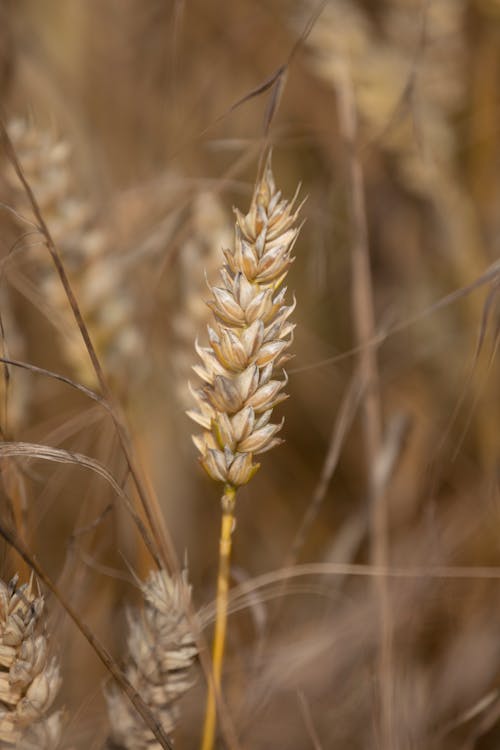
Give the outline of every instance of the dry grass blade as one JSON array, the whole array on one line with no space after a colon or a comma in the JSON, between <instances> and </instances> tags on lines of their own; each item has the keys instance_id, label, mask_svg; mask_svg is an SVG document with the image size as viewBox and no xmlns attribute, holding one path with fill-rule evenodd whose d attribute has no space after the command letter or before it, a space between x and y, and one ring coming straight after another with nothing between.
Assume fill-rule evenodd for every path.
<instances>
[{"instance_id":1,"label":"dry grass blade","mask_svg":"<svg viewBox=\"0 0 500 750\"><path fill-rule=\"evenodd\" d=\"M336 420L333 426L327 452L321 472L311 500L302 518L285 563L285 567L292 566L295 562L314 521L317 517L326 495L328 488L338 462L343 441L351 425L363 393L363 385L357 373L353 378L339 408Z\"/></svg>"},{"instance_id":2,"label":"dry grass blade","mask_svg":"<svg viewBox=\"0 0 500 750\"><path fill-rule=\"evenodd\" d=\"M378 347L393 337L406 332L412 327L461 300L477 290L497 281L500 277L500 261L496 261L490 265L476 278L472 282L441 297L437 301L387 329L374 334L372 338L367 342L370 347ZM336 355L319 360L313 363L290 369L290 374L302 373L316 368L339 363L360 354L364 347L359 344Z\"/></svg>"},{"instance_id":3,"label":"dry grass blade","mask_svg":"<svg viewBox=\"0 0 500 750\"><path fill-rule=\"evenodd\" d=\"M301 690L297 691L297 696L299 707L303 717L312 746L316 750L322 750L322 746L313 723L310 706L304 693Z\"/></svg>"},{"instance_id":4,"label":"dry grass blade","mask_svg":"<svg viewBox=\"0 0 500 750\"><path fill-rule=\"evenodd\" d=\"M87 387L77 382L66 376L29 363L5 357L0 357L0 363L27 370L35 374L42 375L63 383L80 392L84 395L102 405L105 409L109 411L110 407L104 398L99 394Z\"/></svg>"},{"instance_id":5,"label":"dry grass blade","mask_svg":"<svg viewBox=\"0 0 500 750\"><path fill-rule=\"evenodd\" d=\"M351 263L352 273L351 283L352 297L351 301L356 337L360 346L359 365L366 389L362 403L363 437L367 472L370 510L370 536L372 563L387 568L389 557L388 520L387 499L382 487L377 483L376 466L382 443L382 414L376 349L369 344L375 337L376 330L364 190L364 179L362 166L357 150L357 115L352 84L346 60L339 57L336 61L335 85L338 99L340 129L346 144L352 243ZM392 628L389 590L385 578L375 580L375 591L379 604L380 627L379 686L381 697L381 742L387 750L394 748L393 725Z\"/></svg>"},{"instance_id":6,"label":"dry grass blade","mask_svg":"<svg viewBox=\"0 0 500 750\"><path fill-rule=\"evenodd\" d=\"M105 397L110 405L110 409L123 452L125 456L143 508L149 523L152 533L165 561L169 563L172 569L178 570L179 566L177 562L172 541L169 536L156 503L148 494L137 469L130 450L130 442L124 425L118 414L118 410L108 386L95 349L86 326L77 300L74 293L63 263L30 185L27 181L4 123L0 121L0 134L8 158L26 192L35 217L62 284L100 386ZM153 556L159 567L158 555L156 551Z\"/></svg>"},{"instance_id":7,"label":"dry grass blade","mask_svg":"<svg viewBox=\"0 0 500 750\"><path fill-rule=\"evenodd\" d=\"M155 560L156 552L151 536L127 495L107 469L98 461L82 454L44 445L19 442L0 443L0 457L15 457L37 459L59 463L78 465L89 469L107 481L123 502L134 521L145 543Z\"/></svg>"}]
</instances>

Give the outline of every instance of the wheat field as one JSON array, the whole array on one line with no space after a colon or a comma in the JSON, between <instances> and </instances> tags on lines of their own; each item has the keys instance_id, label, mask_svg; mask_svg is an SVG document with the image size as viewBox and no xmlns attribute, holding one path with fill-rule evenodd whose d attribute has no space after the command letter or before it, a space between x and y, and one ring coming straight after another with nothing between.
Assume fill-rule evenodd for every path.
<instances>
[{"instance_id":1,"label":"wheat field","mask_svg":"<svg viewBox=\"0 0 500 750\"><path fill-rule=\"evenodd\" d=\"M500 746L500 402L498 346L500 326L500 0L211 0L5 0L0 5L1 156L0 395L0 747L51 750L151 750L155 748L253 750L497 750Z\"/></svg>"}]
</instances>

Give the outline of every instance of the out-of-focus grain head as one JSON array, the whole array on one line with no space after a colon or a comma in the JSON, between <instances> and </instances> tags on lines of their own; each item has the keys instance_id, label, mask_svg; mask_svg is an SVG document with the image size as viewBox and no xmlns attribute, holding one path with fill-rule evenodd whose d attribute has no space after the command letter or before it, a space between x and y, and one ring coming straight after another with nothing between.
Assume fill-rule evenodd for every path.
<instances>
[{"instance_id":1,"label":"out-of-focus grain head","mask_svg":"<svg viewBox=\"0 0 500 750\"><path fill-rule=\"evenodd\" d=\"M93 341L107 371L120 387L123 383L123 372L130 369L142 350L141 339L134 320L133 293L128 282L126 263L118 256L110 232L98 215L95 205L82 192L75 177L75 167L69 142L48 130L38 127L19 117L9 123L9 133L24 172L70 277ZM61 350L77 376L85 384L96 387L96 378L61 284L53 268L50 256L39 242L30 249L30 257L35 267L37 289L42 296L41 305L50 305L50 319L61 333ZM21 216L32 219L29 201L12 168L6 164L6 177L11 190L11 203Z\"/></svg>"},{"instance_id":2,"label":"out-of-focus grain head","mask_svg":"<svg viewBox=\"0 0 500 750\"><path fill-rule=\"evenodd\" d=\"M191 210L188 239L182 246L177 265L177 284L179 292L173 314L174 351L173 360L176 396L187 410L192 400L188 385L189 376L196 359L192 344L199 331L205 327L210 317L210 310L202 299L206 289L206 280L210 284L215 284L220 264L220 256L222 249L231 243L231 226L220 200L214 193L202 192L195 197Z\"/></svg>"},{"instance_id":3,"label":"out-of-focus grain head","mask_svg":"<svg viewBox=\"0 0 500 750\"><path fill-rule=\"evenodd\" d=\"M144 599L144 605L141 612L128 612L129 632L127 641L128 649L127 678L151 710L167 735L172 735L179 718L178 701L194 683L190 672L197 655L197 649L191 628L185 613L191 596L186 574L173 578L164 570L152 572L141 588ZM146 726L129 701L117 688L113 687L107 694L108 712L110 720L112 739L116 746L125 750L145 750L159 747L151 730Z\"/></svg>"},{"instance_id":4,"label":"out-of-focus grain head","mask_svg":"<svg viewBox=\"0 0 500 750\"><path fill-rule=\"evenodd\" d=\"M29 583L18 587L16 577L8 583L0 582L0 745L8 747L36 747L42 750L52 750L58 746L62 728L61 713L48 714L60 686L61 680L57 659L49 657L48 640L42 629L43 597L35 592L33 577Z\"/></svg>"},{"instance_id":5,"label":"out-of-focus grain head","mask_svg":"<svg viewBox=\"0 0 500 750\"><path fill-rule=\"evenodd\" d=\"M463 104L466 79L464 37L466 0L439 0L423 8L420 2L401 3L393 0L381 5L378 26L360 4L341 1L326 7L308 38L308 46L314 68L325 81L335 86L336 70L339 60L348 65L362 126L368 138L375 138L382 148L396 158L401 180L413 191L425 194L432 190L432 176L443 167L448 168L455 149L453 122Z\"/></svg>"}]
</instances>

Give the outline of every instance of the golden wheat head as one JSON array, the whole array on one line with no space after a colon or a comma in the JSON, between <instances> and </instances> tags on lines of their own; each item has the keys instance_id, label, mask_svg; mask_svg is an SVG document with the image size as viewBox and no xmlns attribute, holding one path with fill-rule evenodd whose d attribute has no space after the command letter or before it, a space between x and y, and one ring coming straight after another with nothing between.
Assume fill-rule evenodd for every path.
<instances>
[{"instance_id":1,"label":"golden wheat head","mask_svg":"<svg viewBox=\"0 0 500 750\"><path fill-rule=\"evenodd\" d=\"M233 487L246 484L259 468L253 457L270 449L282 441L276 436L282 425L270 422L274 407L288 397L282 392L287 380L281 366L288 358L286 352L292 340L294 325L288 321L296 303L285 304L286 289L282 285L293 259L292 250L299 230L296 224L298 209L294 209L295 199L288 203L276 188L269 157L261 178L257 183L248 213L244 215L236 209L235 241L233 250L224 250L226 262L220 271L221 285L211 287L213 297L208 303L215 320L208 328L209 346L203 347L196 343L196 349L203 363L194 368L204 384L194 392L197 408L187 414L206 430L192 439L201 454L200 462L210 477Z\"/></svg>"}]
</instances>

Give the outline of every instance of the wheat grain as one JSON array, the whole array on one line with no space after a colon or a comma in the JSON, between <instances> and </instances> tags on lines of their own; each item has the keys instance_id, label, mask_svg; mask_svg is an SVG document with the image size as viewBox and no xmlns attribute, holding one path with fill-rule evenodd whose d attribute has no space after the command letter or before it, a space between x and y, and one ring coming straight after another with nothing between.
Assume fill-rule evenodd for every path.
<instances>
[{"instance_id":1,"label":"wheat grain","mask_svg":"<svg viewBox=\"0 0 500 750\"><path fill-rule=\"evenodd\" d=\"M136 360L141 346L139 333L133 323L133 296L126 284L123 271L112 251L113 245L109 231L97 217L97 211L75 184L72 150L68 141L18 118L9 123L9 133L21 163L57 246L72 277L92 338L110 373L119 383L123 380L124 365ZM53 271L49 255L35 244L29 255L36 267L36 284L45 304L50 301L50 320L61 331L64 357L84 384L96 387L96 379L72 317L63 288ZM12 169L9 165L6 170L6 177L11 190L11 200L17 212L24 216L31 216L31 209Z\"/></svg>"},{"instance_id":2,"label":"wheat grain","mask_svg":"<svg viewBox=\"0 0 500 750\"><path fill-rule=\"evenodd\" d=\"M203 364L193 368L205 385L193 391L198 408L187 413L193 420L205 428L205 432L192 438L201 455L200 462L210 477L232 487L246 484L259 468L252 457L271 449L282 441L276 436L282 425L270 423L273 408L288 397L282 392L286 382L286 374L280 379L277 373L288 357L286 351L292 341L294 325L288 321L296 303L285 305L286 288L280 288L293 261L291 253L298 233L296 222L298 210L294 210L295 197L289 204L276 189L269 157L254 193L249 212L245 216L237 210L234 250L224 250L226 262L221 271L222 286L211 286L213 297L208 303L214 317L213 325L208 327L209 347L195 346Z\"/></svg>"},{"instance_id":3,"label":"wheat grain","mask_svg":"<svg viewBox=\"0 0 500 750\"><path fill-rule=\"evenodd\" d=\"M41 617L44 606L43 596L34 593L34 579L18 588L16 577L7 585L0 580L0 747L22 746L30 749L35 747L39 750L52 750L58 746L62 729L61 712L47 715L59 688L61 680L57 660L49 658L47 637L41 630Z\"/></svg>"},{"instance_id":4,"label":"wheat grain","mask_svg":"<svg viewBox=\"0 0 500 750\"><path fill-rule=\"evenodd\" d=\"M173 732L179 716L178 699L194 684L189 673L197 654L197 648L185 613L190 594L190 589L185 574L174 579L164 570L152 572L141 588L144 599L144 606L140 613L128 612L129 632L127 641L129 656L126 672L127 678L153 712L168 736ZM151 730L146 727L130 703L115 687L107 693L108 710L111 726L112 741L125 750L156 750L160 747Z\"/></svg>"}]
</instances>

